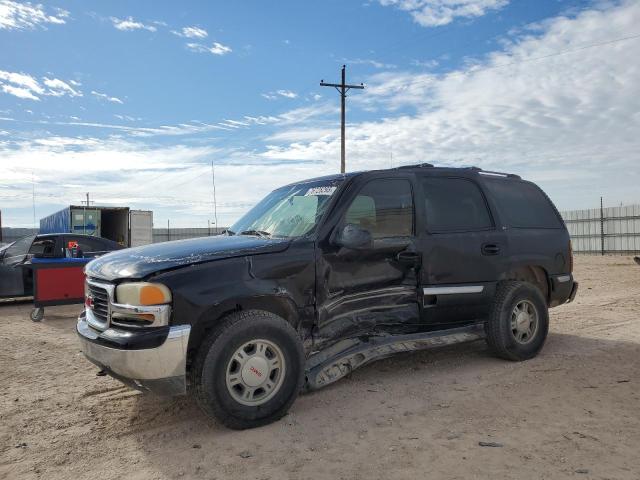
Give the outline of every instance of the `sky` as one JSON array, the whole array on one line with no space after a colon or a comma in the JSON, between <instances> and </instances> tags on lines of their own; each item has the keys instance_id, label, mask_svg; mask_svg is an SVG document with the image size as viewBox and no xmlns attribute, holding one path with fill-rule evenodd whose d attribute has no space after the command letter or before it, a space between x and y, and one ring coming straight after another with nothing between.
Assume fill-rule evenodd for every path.
<instances>
[{"instance_id":1,"label":"sky","mask_svg":"<svg viewBox=\"0 0 640 480\"><path fill-rule=\"evenodd\" d=\"M271 190L294 181L338 172L340 163L340 97L334 89L320 86L320 80L338 83L342 64L347 64L347 82L364 84L366 89L349 91L347 101L347 171L356 171L427 162L440 166L472 166L515 173L538 183L562 210L594 208L603 195L605 207L640 202L640 1L456 0L196 1L139 1L55 0L39 3L0 0L0 205L3 226L32 227L42 217L89 197L98 205L121 205L154 211L154 226L203 227L214 220L212 169L214 163L218 226L228 226Z\"/></svg>"}]
</instances>

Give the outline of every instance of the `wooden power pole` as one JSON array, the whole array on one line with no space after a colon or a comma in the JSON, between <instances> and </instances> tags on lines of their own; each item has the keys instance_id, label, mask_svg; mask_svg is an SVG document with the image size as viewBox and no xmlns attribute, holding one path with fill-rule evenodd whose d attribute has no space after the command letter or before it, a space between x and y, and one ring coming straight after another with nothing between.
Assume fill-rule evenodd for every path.
<instances>
[{"instance_id":1,"label":"wooden power pole","mask_svg":"<svg viewBox=\"0 0 640 480\"><path fill-rule=\"evenodd\" d=\"M341 71L341 84L326 83L322 79L319 86L334 87L340 93L341 99L341 173L345 173L345 122L346 114L345 116L346 93L351 89L363 89L365 88L363 84L357 85L350 85L346 84L346 67L344 64Z\"/></svg>"}]
</instances>

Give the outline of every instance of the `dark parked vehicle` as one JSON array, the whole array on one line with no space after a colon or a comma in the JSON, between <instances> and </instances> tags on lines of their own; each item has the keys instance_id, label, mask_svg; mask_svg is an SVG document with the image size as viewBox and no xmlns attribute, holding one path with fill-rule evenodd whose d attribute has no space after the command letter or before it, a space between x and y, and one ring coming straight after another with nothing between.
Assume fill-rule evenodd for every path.
<instances>
[{"instance_id":1,"label":"dark parked vehicle","mask_svg":"<svg viewBox=\"0 0 640 480\"><path fill-rule=\"evenodd\" d=\"M313 389L331 383L363 364L395 353L485 337L493 353L508 360L527 360L541 350L548 332L548 308L572 301L578 286L572 275L572 255L568 231L552 203L537 186L514 175L483 171L476 168L439 168L423 165L326 177L299 182L275 190L238 221L224 236L162 243L111 253L87 264L87 305L76 326L85 356L108 373L135 388L163 394L193 394L204 411L232 429L264 425L283 416L303 387Z\"/></svg>"},{"instance_id":2,"label":"dark parked vehicle","mask_svg":"<svg viewBox=\"0 0 640 480\"><path fill-rule=\"evenodd\" d=\"M107 239L85 235L75 234L42 234L23 237L10 244L0 248L0 297L12 297L31 296L33 292L33 281L31 269L21 267L28 259L34 256L42 258L63 258L67 256L81 256L85 258L93 258L108 252L122 248L119 244Z\"/></svg>"}]
</instances>

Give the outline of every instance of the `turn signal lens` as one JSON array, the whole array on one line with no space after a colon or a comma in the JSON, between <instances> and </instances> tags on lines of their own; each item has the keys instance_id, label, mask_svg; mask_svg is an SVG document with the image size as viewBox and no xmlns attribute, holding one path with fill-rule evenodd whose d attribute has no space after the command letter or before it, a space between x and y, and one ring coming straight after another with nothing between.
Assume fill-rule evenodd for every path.
<instances>
[{"instance_id":1,"label":"turn signal lens","mask_svg":"<svg viewBox=\"0 0 640 480\"><path fill-rule=\"evenodd\" d=\"M172 298L170 290L164 285L156 283L140 282L134 283L124 283L116 287L116 301L120 304L145 306L156 305L160 305L170 303Z\"/></svg>"}]
</instances>

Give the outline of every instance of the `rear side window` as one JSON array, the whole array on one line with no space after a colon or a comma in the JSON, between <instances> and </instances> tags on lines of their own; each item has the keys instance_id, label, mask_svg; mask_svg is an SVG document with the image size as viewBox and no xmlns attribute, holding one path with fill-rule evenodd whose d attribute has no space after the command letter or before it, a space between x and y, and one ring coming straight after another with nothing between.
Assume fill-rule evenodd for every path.
<instances>
[{"instance_id":1,"label":"rear side window","mask_svg":"<svg viewBox=\"0 0 640 480\"><path fill-rule=\"evenodd\" d=\"M84 255L91 254L97 252L102 252L113 249L106 247L105 243L98 239L89 238L85 237L67 237L67 247L71 249L73 242L77 243L78 246Z\"/></svg>"},{"instance_id":2,"label":"rear side window","mask_svg":"<svg viewBox=\"0 0 640 480\"><path fill-rule=\"evenodd\" d=\"M409 181L405 179L380 179L370 181L360 191L349 207L345 215L344 223L351 223L371 232L373 238L404 237L413 235L413 202L411 186Z\"/></svg>"},{"instance_id":3,"label":"rear side window","mask_svg":"<svg viewBox=\"0 0 640 480\"><path fill-rule=\"evenodd\" d=\"M560 228L561 224L553 206L541 190L536 186L528 182L500 179L488 179L484 182L498 206L499 210L508 226L516 228Z\"/></svg>"},{"instance_id":4,"label":"rear side window","mask_svg":"<svg viewBox=\"0 0 640 480\"><path fill-rule=\"evenodd\" d=\"M458 178L434 177L423 177L421 181L425 196L425 206L427 221L427 227L430 232L473 231L491 229L493 225L484 197L478 186L470 180Z\"/></svg>"}]
</instances>

